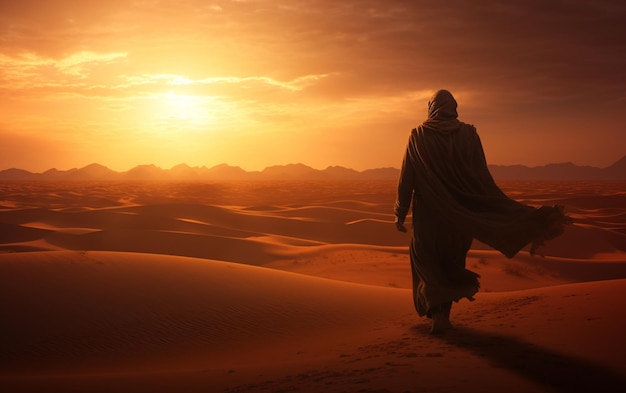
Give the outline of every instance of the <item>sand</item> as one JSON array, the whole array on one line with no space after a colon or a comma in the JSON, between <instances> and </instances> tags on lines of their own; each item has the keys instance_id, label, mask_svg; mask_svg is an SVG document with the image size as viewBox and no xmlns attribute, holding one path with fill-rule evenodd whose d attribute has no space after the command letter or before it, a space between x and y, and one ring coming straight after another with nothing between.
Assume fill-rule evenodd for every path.
<instances>
[{"instance_id":1,"label":"sand","mask_svg":"<svg viewBox=\"0 0 626 393\"><path fill-rule=\"evenodd\" d=\"M2 338L0 349L0 392L537 392L610 391L626 383L626 315L626 185L622 183L592 183L502 182L503 189L510 195L529 204L563 204L575 223L542 250L545 257L531 257L525 251L510 260L476 241L468 255L467 266L481 276L481 289L474 302L464 300L453 306L452 320L456 328L441 335L429 335L429 320L418 318L412 306L407 234L396 232L391 213L395 184L380 182L278 182L203 184L185 183L0 183L0 307Z\"/></svg>"}]
</instances>

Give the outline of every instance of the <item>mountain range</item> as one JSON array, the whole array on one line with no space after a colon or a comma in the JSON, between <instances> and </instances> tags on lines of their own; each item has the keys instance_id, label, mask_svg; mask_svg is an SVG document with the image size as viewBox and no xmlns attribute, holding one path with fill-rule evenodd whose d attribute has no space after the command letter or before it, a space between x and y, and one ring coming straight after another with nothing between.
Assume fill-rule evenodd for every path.
<instances>
[{"instance_id":1,"label":"mountain range","mask_svg":"<svg viewBox=\"0 0 626 393\"><path fill-rule=\"evenodd\" d=\"M163 169L153 165L140 165L124 172L117 172L99 164L95 163L81 168L65 170L50 169L41 173L33 173L22 169L12 168L0 171L0 181L158 181L166 180L175 181L279 180L397 180L401 170L392 167L371 169L360 171L339 166L331 166L321 171L300 163L294 164L270 166L261 171L246 171L239 167L222 164L210 168L204 167L191 167L185 164L180 164L169 169ZM587 166L579 166L569 162L533 167L518 165L490 165L489 168L494 178L500 180L626 180L626 155L612 165L602 168Z\"/></svg>"}]
</instances>

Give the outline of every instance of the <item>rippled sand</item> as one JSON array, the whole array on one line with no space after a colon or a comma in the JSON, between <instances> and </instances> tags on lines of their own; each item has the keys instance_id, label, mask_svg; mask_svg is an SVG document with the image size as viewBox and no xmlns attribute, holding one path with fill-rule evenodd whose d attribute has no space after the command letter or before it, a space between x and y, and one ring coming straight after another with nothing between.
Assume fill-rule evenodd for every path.
<instances>
[{"instance_id":1,"label":"rippled sand","mask_svg":"<svg viewBox=\"0 0 626 393\"><path fill-rule=\"evenodd\" d=\"M418 318L412 308L407 235L394 230L392 211L396 183L379 182L272 182L208 184L192 183L0 183L0 311L3 321L3 344L0 359L0 390L14 392L47 391L72 392L256 392L261 391L350 392L465 391L498 392L590 391L626 382L624 297L626 293L626 184L605 182L499 182L507 194L528 204L562 204L575 223L542 250L546 258L530 257L526 251L510 260L476 241L468 257L468 267L481 275L481 291L474 301L455 304L452 317L457 329L439 338L428 334L428 320Z\"/></svg>"}]
</instances>

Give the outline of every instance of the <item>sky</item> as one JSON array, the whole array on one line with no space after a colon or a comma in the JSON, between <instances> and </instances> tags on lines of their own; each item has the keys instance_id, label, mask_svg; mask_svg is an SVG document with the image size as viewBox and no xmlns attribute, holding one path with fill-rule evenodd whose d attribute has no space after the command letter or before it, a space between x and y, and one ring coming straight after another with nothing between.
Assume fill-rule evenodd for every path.
<instances>
[{"instance_id":1,"label":"sky","mask_svg":"<svg viewBox=\"0 0 626 393\"><path fill-rule=\"evenodd\" d=\"M63 170L98 163L118 171L149 163L167 169L181 163L211 167L222 163L258 171L268 166L301 163L319 169L337 165L360 170L383 167L400 167L410 130L425 120L428 98L438 89L449 89L458 101L459 119L477 127L489 164L536 166L559 162L606 167L626 154L626 23L626 3L621 0L531 0L517 1L483 0L342 1L328 0L180 0L172 1L24 0L0 2L0 170L13 167L38 172L54 167Z\"/></svg>"}]
</instances>

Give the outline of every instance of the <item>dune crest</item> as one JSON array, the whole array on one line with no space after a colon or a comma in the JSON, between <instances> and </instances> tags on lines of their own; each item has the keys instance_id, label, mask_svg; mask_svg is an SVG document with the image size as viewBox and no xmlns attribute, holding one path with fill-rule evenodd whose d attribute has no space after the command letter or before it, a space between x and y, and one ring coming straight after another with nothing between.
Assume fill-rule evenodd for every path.
<instances>
[{"instance_id":1,"label":"dune crest","mask_svg":"<svg viewBox=\"0 0 626 393\"><path fill-rule=\"evenodd\" d=\"M109 252L81 252L62 251L0 255L0 275L13 278L2 286L2 308L5 319L3 333L6 343L3 370L25 375L77 372L91 373L101 369L121 373L130 367L140 370L174 370L185 367L185 358L197 359L197 367L231 358L270 351L291 341L290 351L295 351L299 342L305 349L308 341L327 335L353 335L356 328L370 330L391 316L412 311L405 291L342 283L309 276L220 261L161 255ZM42 299L47 299L45 308L33 310ZM10 299L21 299L18 307ZM20 285L27 279L30 286Z\"/></svg>"}]
</instances>

